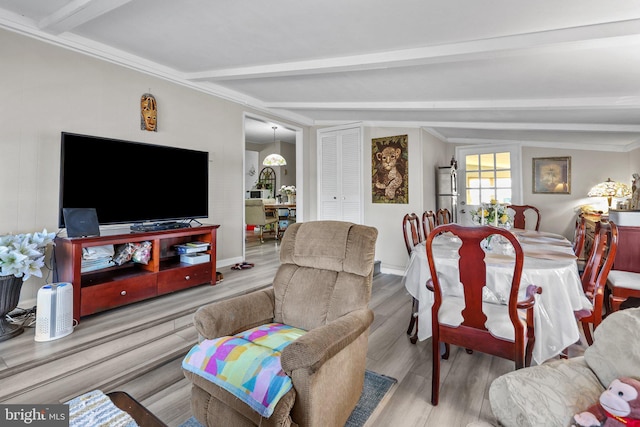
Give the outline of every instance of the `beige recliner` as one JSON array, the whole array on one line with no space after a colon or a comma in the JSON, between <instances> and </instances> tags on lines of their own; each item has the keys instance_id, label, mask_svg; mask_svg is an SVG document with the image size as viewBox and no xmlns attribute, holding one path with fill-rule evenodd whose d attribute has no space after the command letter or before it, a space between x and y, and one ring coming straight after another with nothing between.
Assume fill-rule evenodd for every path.
<instances>
[{"instance_id":1,"label":"beige recliner","mask_svg":"<svg viewBox=\"0 0 640 427\"><path fill-rule=\"evenodd\" d=\"M292 379L293 387L280 400L269 418L264 418L229 392L200 376L184 369L184 374L192 383L192 398L191 405L194 416L205 426L299 426L320 427L343 426L359 400L363 387L369 329L374 313L367 307L370 300L377 230L371 227L336 221L316 221L290 225L282 238L280 253L281 264L273 281L273 287L202 307L195 313L194 324L202 338L209 339L232 335L260 325L277 322L308 331L281 351L281 364L284 371Z\"/></svg>"}]
</instances>

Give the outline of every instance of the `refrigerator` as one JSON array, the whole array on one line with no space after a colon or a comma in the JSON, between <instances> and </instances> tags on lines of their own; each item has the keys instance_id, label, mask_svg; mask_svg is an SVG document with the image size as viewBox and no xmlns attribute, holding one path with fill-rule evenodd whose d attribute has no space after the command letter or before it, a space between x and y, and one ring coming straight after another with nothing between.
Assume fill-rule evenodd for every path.
<instances>
[{"instance_id":1,"label":"refrigerator","mask_svg":"<svg viewBox=\"0 0 640 427\"><path fill-rule=\"evenodd\" d=\"M439 167L436 168L436 209L441 209L446 208L451 212L452 220L453 222L457 222L457 204L458 200L457 171L454 165L449 166Z\"/></svg>"}]
</instances>

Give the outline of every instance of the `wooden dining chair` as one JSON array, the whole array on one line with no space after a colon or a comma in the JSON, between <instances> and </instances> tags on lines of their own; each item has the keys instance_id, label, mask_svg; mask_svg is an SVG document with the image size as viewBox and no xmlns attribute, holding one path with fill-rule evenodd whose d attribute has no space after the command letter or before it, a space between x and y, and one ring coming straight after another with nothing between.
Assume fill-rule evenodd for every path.
<instances>
[{"instance_id":1,"label":"wooden dining chair","mask_svg":"<svg viewBox=\"0 0 640 427\"><path fill-rule=\"evenodd\" d=\"M586 237L586 219L582 213L578 215L576 220L573 240L572 245L574 253L577 257L580 257L584 248L585 241Z\"/></svg>"},{"instance_id":2,"label":"wooden dining chair","mask_svg":"<svg viewBox=\"0 0 640 427\"><path fill-rule=\"evenodd\" d=\"M534 206L528 205L509 205L506 207L514 212L513 227L520 229L525 229L526 222L526 218L527 214L531 215L535 215L536 223L534 230L539 231L541 217L539 209Z\"/></svg>"},{"instance_id":3,"label":"wooden dining chair","mask_svg":"<svg viewBox=\"0 0 640 427\"><path fill-rule=\"evenodd\" d=\"M629 306L637 306L637 299L640 299L640 264L638 261L640 249L638 243L640 240L640 227L636 226L621 226L618 228L619 234L618 246L614 265L608 276L607 287L605 294L605 303L608 295L608 313L616 311ZM627 302L630 297L633 300Z\"/></svg>"},{"instance_id":4,"label":"wooden dining chair","mask_svg":"<svg viewBox=\"0 0 640 427\"><path fill-rule=\"evenodd\" d=\"M620 270L611 270L606 284L609 292L609 304L608 309L611 313L619 310L624 307L622 306L629 298L640 299L640 273Z\"/></svg>"},{"instance_id":5,"label":"wooden dining chair","mask_svg":"<svg viewBox=\"0 0 640 427\"><path fill-rule=\"evenodd\" d=\"M577 260L578 266L578 270L580 273L583 271L586 264L586 258L583 254L586 238L586 219L582 213L578 215L576 220L572 245L574 253L578 259Z\"/></svg>"},{"instance_id":6,"label":"wooden dining chair","mask_svg":"<svg viewBox=\"0 0 640 427\"><path fill-rule=\"evenodd\" d=\"M402 221L403 235L408 255L411 255L412 249L420 243L424 241L424 238L420 218L414 213L409 214L405 214Z\"/></svg>"},{"instance_id":7,"label":"wooden dining chair","mask_svg":"<svg viewBox=\"0 0 640 427\"><path fill-rule=\"evenodd\" d=\"M422 219L423 234L426 238L436 226L437 219L436 218L436 214L431 210L423 212Z\"/></svg>"},{"instance_id":8,"label":"wooden dining chair","mask_svg":"<svg viewBox=\"0 0 640 427\"><path fill-rule=\"evenodd\" d=\"M599 222L596 226L595 236L585 268L581 276L583 291L594 307L590 312L586 313L586 309L576 312L576 317L582 325L583 331L588 345L593 345L592 329L594 331L602 321L604 305L604 294L608 276L614 262L618 245L618 230L617 225L613 222Z\"/></svg>"},{"instance_id":9,"label":"wooden dining chair","mask_svg":"<svg viewBox=\"0 0 640 427\"><path fill-rule=\"evenodd\" d=\"M437 210L436 215L436 224L439 225L448 224L452 222L452 216L450 211L446 208L442 208Z\"/></svg>"},{"instance_id":10,"label":"wooden dining chair","mask_svg":"<svg viewBox=\"0 0 640 427\"><path fill-rule=\"evenodd\" d=\"M437 227L426 240L426 249L431 278L426 287L434 292L434 302L432 308L432 404L437 406L439 398L440 370L440 342L444 343L445 351L441 358L448 359L450 344L513 360L517 369L530 365L535 338L534 329L533 309L535 302L534 295L542 292L541 288L533 285L526 286L526 299L517 301L521 278L524 258L522 247L510 231L489 226L467 227L455 224L448 224ZM509 288L506 304L496 304L482 301L483 288L492 286L487 281L485 258L482 241L492 235L499 235L511 244L514 250L513 274ZM459 238L462 242L459 252L458 271L463 295L454 296L449 290L443 290L439 274L439 266L433 254L434 240L439 233L451 233Z\"/></svg>"},{"instance_id":11,"label":"wooden dining chair","mask_svg":"<svg viewBox=\"0 0 640 427\"><path fill-rule=\"evenodd\" d=\"M414 248L419 244L424 241L423 227L421 226L420 219L415 213L408 213L404 215L402 222L403 236L408 254L410 257ZM407 331L407 335L411 335L410 340L413 345L418 341L418 301L416 298L412 298L412 305L410 321Z\"/></svg>"}]
</instances>

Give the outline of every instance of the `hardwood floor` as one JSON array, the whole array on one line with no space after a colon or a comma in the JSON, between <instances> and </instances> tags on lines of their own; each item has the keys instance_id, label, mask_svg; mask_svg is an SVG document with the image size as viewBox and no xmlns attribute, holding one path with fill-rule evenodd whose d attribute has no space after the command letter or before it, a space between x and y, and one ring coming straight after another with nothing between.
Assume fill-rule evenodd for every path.
<instances>
[{"instance_id":1,"label":"hardwood floor","mask_svg":"<svg viewBox=\"0 0 640 427\"><path fill-rule=\"evenodd\" d=\"M191 322L192 315L199 306L268 286L278 266L278 245L266 235L264 245L252 234L247 244L246 261L254 263L254 268L243 270L219 269L224 275L224 281L216 286L201 286L84 318L71 335L56 341L37 343L33 340L35 330L29 329L20 336L0 343L0 403L46 403L63 402L90 390L99 389L105 392L125 390L171 427L179 425L191 416L189 404L190 388L181 371L181 360L198 338ZM488 388L494 378L513 369L513 362L478 353L470 354L453 346L449 361L442 361L440 403L436 408L430 404L431 386L430 340L411 345L406 333L412 300L402 285L400 276L380 274L374 278L371 306L375 313L375 320L371 328L367 364L368 369L396 378L398 382L387 395L368 422L367 426L463 426L478 420L494 422L488 400Z\"/></svg>"}]
</instances>

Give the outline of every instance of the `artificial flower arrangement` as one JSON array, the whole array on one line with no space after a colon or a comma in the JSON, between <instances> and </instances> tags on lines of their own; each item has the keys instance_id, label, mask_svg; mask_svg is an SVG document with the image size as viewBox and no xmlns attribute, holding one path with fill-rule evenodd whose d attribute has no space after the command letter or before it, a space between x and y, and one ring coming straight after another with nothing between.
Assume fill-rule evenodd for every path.
<instances>
[{"instance_id":1,"label":"artificial flower arrangement","mask_svg":"<svg viewBox=\"0 0 640 427\"><path fill-rule=\"evenodd\" d=\"M501 204L493 198L490 203L484 203L477 209L471 212L473 222L483 225L491 225L504 227L508 228L511 224L511 219L507 212L507 204Z\"/></svg>"},{"instance_id":2,"label":"artificial flower arrangement","mask_svg":"<svg viewBox=\"0 0 640 427\"><path fill-rule=\"evenodd\" d=\"M296 187L292 185L291 186L287 186L283 185L280 189L281 194L290 195L296 194Z\"/></svg>"},{"instance_id":3,"label":"artificial flower arrangement","mask_svg":"<svg viewBox=\"0 0 640 427\"><path fill-rule=\"evenodd\" d=\"M42 269L44 266L45 250L48 245L52 244L55 237L55 233L48 233L46 229L41 232L23 234L11 234L0 236L0 276L9 276L22 277L23 281L27 280L32 276L42 277Z\"/></svg>"}]
</instances>

